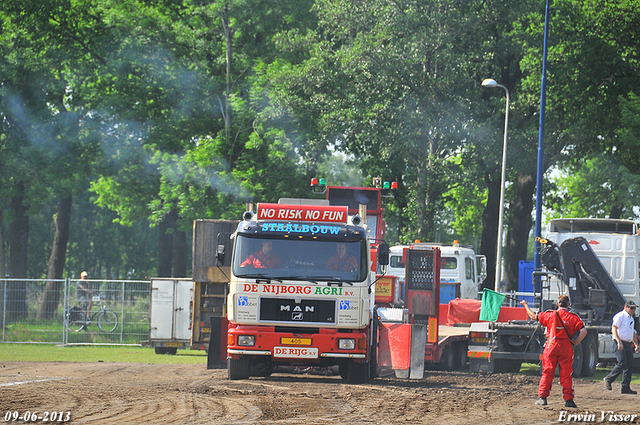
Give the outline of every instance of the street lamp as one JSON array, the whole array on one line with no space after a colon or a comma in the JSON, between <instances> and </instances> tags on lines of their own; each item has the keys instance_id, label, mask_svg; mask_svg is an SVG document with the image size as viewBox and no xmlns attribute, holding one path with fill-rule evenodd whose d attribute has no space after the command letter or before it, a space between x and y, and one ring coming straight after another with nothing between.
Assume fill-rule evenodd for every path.
<instances>
[{"instance_id":1,"label":"street lamp","mask_svg":"<svg viewBox=\"0 0 640 425\"><path fill-rule=\"evenodd\" d=\"M496 264L495 281L494 290L498 291L501 278L501 265L502 251L503 229L504 199L506 172L507 140L508 117L509 111L509 92L507 88L492 79L486 79L482 82L482 86L487 87L498 87L504 89L506 94L506 105L505 116L504 137L502 159L501 188L500 193L499 215Z\"/></svg>"}]
</instances>

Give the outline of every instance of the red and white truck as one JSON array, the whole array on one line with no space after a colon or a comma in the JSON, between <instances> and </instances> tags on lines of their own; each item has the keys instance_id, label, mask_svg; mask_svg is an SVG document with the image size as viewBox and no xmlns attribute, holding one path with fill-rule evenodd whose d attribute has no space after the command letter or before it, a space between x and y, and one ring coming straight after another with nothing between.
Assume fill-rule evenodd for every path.
<instances>
[{"instance_id":1,"label":"red and white truck","mask_svg":"<svg viewBox=\"0 0 640 425\"><path fill-rule=\"evenodd\" d=\"M246 211L233 236L233 254L227 302L227 315L229 323L227 347L227 363L228 377L234 380L257 376L270 376L275 366L312 366L321 367L338 366L342 377L353 383L366 382L376 371L375 323L373 314L375 294L375 274L371 269L369 229L364 219L366 207L361 208L363 214L350 215L348 206L330 205L328 200L284 199L277 203L258 203L256 212ZM380 262L385 264L385 248L382 244Z\"/></svg>"}]
</instances>

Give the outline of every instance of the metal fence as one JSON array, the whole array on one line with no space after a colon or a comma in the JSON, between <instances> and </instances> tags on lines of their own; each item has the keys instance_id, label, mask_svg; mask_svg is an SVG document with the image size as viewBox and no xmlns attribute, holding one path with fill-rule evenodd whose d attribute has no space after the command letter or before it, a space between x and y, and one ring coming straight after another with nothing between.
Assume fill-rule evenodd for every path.
<instances>
[{"instance_id":1,"label":"metal fence","mask_svg":"<svg viewBox=\"0 0 640 425\"><path fill-rule=\"evenodd\" d=\"M92 316L88 321L78 313L82 308L75 296L77 281L69 279L52 280L42 279L26 279L2 278L0 282L0 308L1 342L25 343L86 344L105 344L138 345L149 337L149 312L150 280L104 280L88 279L84 281L99 298L95 298L92 308ZM114 312L104 314L104 310Z\"/></svg>"}]
</instances>

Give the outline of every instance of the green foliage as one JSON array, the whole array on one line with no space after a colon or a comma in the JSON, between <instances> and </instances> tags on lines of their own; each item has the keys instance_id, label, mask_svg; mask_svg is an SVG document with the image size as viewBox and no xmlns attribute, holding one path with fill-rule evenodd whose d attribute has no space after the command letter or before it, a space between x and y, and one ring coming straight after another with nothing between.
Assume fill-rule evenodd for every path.
<instances>
[{"instance_id":1,"label":"green foliage","mask_svg":"<svg viewBox=\"0 0 640 425\"><path fill-rule=\"evenodd\" d=\"M140 347L94 346L61 346L42 344L0 344L0 361L6 362L15 360L35 362L114 362L122 362L152 364L206 364L207 360L206 352L202 351L179 350L176 356L156 355L153 348Z\"/></svg>"},{"instance_id":2,"label":"green foliage","mask_svg":"<svg viewBox=\"0 0 640 425\"><path fill-rule=\"evenodd\" d=\"M53 220L58 198L74 196L67 275L91 266L113 277L154 274L158 233L149 230L177 212L179 228L188 232L195 218L238 219L246 202L276 202L279 197L309 197L309 178L323 176L330 184L367 185L374 176L400 184L395 198L384 200L390 242L437 239L475 243L496 206L486 203L500 176L504 97L501 91L480 88L482 79L492 77L511 91L507 181L535 173L544 11L542 2L394 0L252 0L176 1L110 0L101 1L7 0L0 4L0 200L4 225L13 219L8 207L17 186L24 185L31 220L28 274L42 277L53 241ZM637 48L640 14L637 0L612 2L561 0L552 3L544 167L561 167L568 177L556 180L546 203L557 214L632 216L635 199L640 113ZM532 195L509 185L507 202L526 204Z\"/></svg>"},{"instance_id":3,"label":"green foliage","mask_svg":"<svg viewBox=\"0 0 640 425\"><path fill-rule=\"evenodd\" d=\"M617 132L617 149L616 154L630 171L636 174L640 174L640 159L638 153L640 150L640 95L631 92L627 97L620 97L621 125Z\"/></svg>"},{"instance_id":4,"label":"green foliage","mask_svg":"<svg viewBox=\"0 0 640 425\"><path fill-rule=\"evenodd\" d=\"M550 218L565 217L578 217L623 218L634 219L637 215L634 209L640 202L640 176L630 173L626 167L619 164L615 157L609 155L593 158L587 158L578 160L564 173L554 179L555 188L547 198L548 206L551 211Z\"/></svg>"}]
</instances>

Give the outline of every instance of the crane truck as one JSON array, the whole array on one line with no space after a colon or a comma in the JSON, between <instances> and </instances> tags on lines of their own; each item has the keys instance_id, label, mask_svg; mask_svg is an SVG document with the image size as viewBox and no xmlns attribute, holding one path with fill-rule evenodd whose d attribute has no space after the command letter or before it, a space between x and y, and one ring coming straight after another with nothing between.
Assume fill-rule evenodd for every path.
<instances>
[{"instance_id":1,"label":"crane truck","mask_svg":"<svg viewBox=\"0 0 640 425\"><path fill-rule=\"evenodd\" d=\"M551 221L546 238L540 240L543 270L533 273L537 307L541 312L550 309L559 295L565 293L570 296L573 311L580 315L587 329L587 336L574 350L574 361L573 368L575 376L593 376L597 363L615 360L611 336L611 323L613 315L622 310L627 299L638 302L639 288L640 240L636 223L626 220L592 219L557 219ZM538 362L545 343L544 329L535 321L513 321L509 323L484 322L471 324L469 352L471 370L488 372L507 371L517 371L523 362ZM636 316L636 329L638 329L638 320Z\"/></svg>"}]
</instances>

